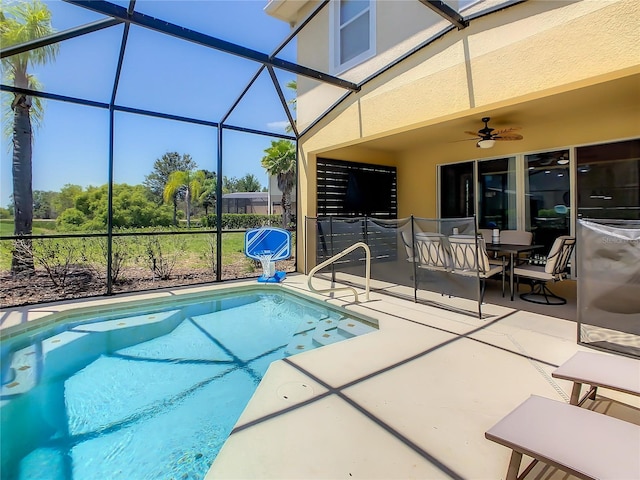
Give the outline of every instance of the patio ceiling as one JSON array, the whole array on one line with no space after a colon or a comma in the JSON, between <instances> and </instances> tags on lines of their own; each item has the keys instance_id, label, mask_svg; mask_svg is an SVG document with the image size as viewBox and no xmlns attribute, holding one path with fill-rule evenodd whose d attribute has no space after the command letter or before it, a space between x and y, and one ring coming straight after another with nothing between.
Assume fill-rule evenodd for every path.
<instances>
[{"instance_id":1,"label":"patio ceiling","mask_svg":"<svg viewBox=\"0 0 640 480\"><path fill-rule=\"evenodd\" d=\"M482 127L481 117L491 116L491 127L496 128L514 126L522 127L523 141L513 142L499 142L504 148L499 150L496 148L481 152L493 154L498 151L518 151L540 148L536 145L551 146L548 140L558 137L558 128L571 126L572 130L585 124L587 128L602 123L605 118L626 113L640 102L640 73L562 92L551 94L542 92L538 98L524 100L520 103L483 109L471 109L464 112L459 117L439 119L430 124L364 141L346 149L362 147L396 153L425 146L445 146L452 149L462 147L472 155L478 156L478 149L474 148L473 140L466 141L465 131L476 131ZM568 145L574 142L569 139L563 139L561 131L558 146Z\"/></svg>"}]
</instances>

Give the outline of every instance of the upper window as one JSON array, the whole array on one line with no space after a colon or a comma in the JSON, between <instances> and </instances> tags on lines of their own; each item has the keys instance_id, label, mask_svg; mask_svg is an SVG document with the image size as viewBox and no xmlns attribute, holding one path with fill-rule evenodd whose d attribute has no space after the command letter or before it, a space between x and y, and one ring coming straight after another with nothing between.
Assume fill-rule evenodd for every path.
<instances>
[{"instance_id":1,"label":"upper window","mask_svg":"<svg viewBox=\"0 0 640 480\"><path fill-rule=\"evenodd\" d=\"M375 54L375 1L365 0L338 0L331 3L331 36L330 51L333 71L337 73L347 70L369 58Z\"/></svg>"}]
</instances>

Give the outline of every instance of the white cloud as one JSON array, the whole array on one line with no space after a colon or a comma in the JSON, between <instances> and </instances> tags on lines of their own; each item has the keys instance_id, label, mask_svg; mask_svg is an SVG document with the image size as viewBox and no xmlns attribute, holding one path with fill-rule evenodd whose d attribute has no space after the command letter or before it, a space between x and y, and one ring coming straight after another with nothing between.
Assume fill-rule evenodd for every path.
<instances>
[{"instance_id":1,"label":"white cloud","mask_svg":"<svg viewBox=\"0 0 640 480\"><path fill-rule=\"evenodd\" d=\"M283 121L268 122L267 125L269 128L280 129L284 130L288 125L289 127L289 122L285 120Z\"/></svg>"}]
</instances>

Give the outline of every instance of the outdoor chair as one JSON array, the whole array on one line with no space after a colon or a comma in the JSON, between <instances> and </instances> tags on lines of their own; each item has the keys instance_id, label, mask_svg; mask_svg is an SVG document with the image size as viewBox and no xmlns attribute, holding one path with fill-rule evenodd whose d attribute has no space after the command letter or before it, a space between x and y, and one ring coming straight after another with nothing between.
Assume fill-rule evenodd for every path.
<instances>
[{"instance_id":1,"label":"outdoor chair","mask_svg":"<svg viewBox=\"0 0 640 480\"><path fill-rule=\"evenodd\" d=\"M640 447L640 427L639 425L563 402L533 395L484 433L487 439L507 447L512 450L510 461L505 476L506 480L516 480L525 478L535 464L540 461L583 479L640 479L640 463L637 458ZM525 455L534 459L532 463L520 472L521 461Z\"/></svg>"},{"instance_id":2,"label":"outdoor chair","mask_svg":"<svg viewBox=\"0 0 640 480\"><path fill-rule=\"evenodd\" d=\"M490 243L492 240L492 229L488 229L482 228L478 230L478 234L482 236L485 242L486 243Z\"/></svg>"},{"instance_id":3,"label":"outdoor chair","mask_svg":"<svg viewBox=\"0 0 640 480\"><path fill-rule=\"evenodd\" d=\"M566 299L558 296L551 292L547 286L547 282L557 282L565 280L567 267L576 242L574 237L568 236L561 236L556 238L552 246L544 266L530 265L519 266L514 268L514 274L517 280L516 289L518 288L520 279L523 278L530 280L531 284L531 291L520 295L523 300L534 303L552 305L559 305L566 304Z\"/></svg>"},{"instance_id":4,"label":"outdoor chair","mask_svg":"<svg viewBox=\"0 0 640 480\"><path fill-rule=\"evenodd\" d=\"M500 244L519 245L532 245L533 236L532 232L530 232L523 230L502 230L500 233ZM527 252L518 255L515 262L516 265L524 263L531 253ZM499 259L491 260L491 264L496 264Z\"/></svg>"},{"instance_id":5,"label":"outdoor chair","mask_svg":"<svg viewBox=\"0 0 640 480\"><path fill-rule=\"evenodd\" d=\"M450 268L450 257L445 243L447 238L443 234L428 232L415 233L415 243L417 251L417 255L418 267L423 269L439 271L448 271Z\"/></svg>"},{"instance_id":6,"label":"outdoor chair","mask_svg":"<svg viewBox=\"0 0 640 480\"><path fill-rule=\"evenodd\" d=\"M477 276L481 282L481 302L483 299L486 286L486 279L498 274L502 274L502 295L504 298L505 288L505 270L504 259L500 265L494 265L490 264L488 255L484 239L480 236L476 237L471 235L452 235L448 237L451 262L451 273L470 277Z\"/></svg>"},{"instance_id":7,"label":"outdoor chair","mask_svg":"<svg viewBox=\"0 0 640 480\"><path fill-rule=\"evenodd\" d=\"M404 225L399 228L401 239L404 245L406 251L407 257L406 261L413 263L419 261L414 251L414 244L412 236L412 225L411 220ZM418 225L414 223L413 228L413 234L421 233L422 231Z\"/></svg>"},{"instance_id":8,"label":"outdoor chair","mask_svg":"<svg viewBox=\"0 0 640 480\"><path fill-rule=\"evenodd\" d=\"M500 233L500 243L516 245L532 245L533 236L532 232L530 232L523 230L501 230Z\"/></svg>"},{"instance_id":9,"label":"outdoor chair","mask_svg":"<svg viewBox=\"0 0 640 480\"><path fill-rule=\"evenodd\" d=\"M640 360L619 355L608 355L591 352L579 351L552 372L552 377L573 382L570 404L580 406L588 399L595 400L598 386L632 395L640 396ZM581 399L580 397L582 384L587 384L591 387Z\"/></svg>"}]
</instances>

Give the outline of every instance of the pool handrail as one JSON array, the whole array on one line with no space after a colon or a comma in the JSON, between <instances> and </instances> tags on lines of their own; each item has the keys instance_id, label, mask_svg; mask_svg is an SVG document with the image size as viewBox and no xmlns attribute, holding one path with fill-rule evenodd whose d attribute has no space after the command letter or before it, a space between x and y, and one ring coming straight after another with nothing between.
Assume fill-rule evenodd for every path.
<instances>
[{"instance_id":1,"label":"pool handrail","mask_svg":"<svg viewBox=\"0 0 640 480\"><path fill-rule=\"evenodd\" d=\"M352 291L355 297L355 302L358 303L358 293L355 288L347 286L343 287L334 287L326 289L317 289L312 286L313 275L319 270L339 259L358 248L364 248L366 255L365 288L366 300L369 300L370 282L370 270L371 254L369 246L363 242L358 242L350 246L316 266L309 272L307 282L309 290L315 293L325 293L346 290Z\"/></svg>"}]
</instances>

